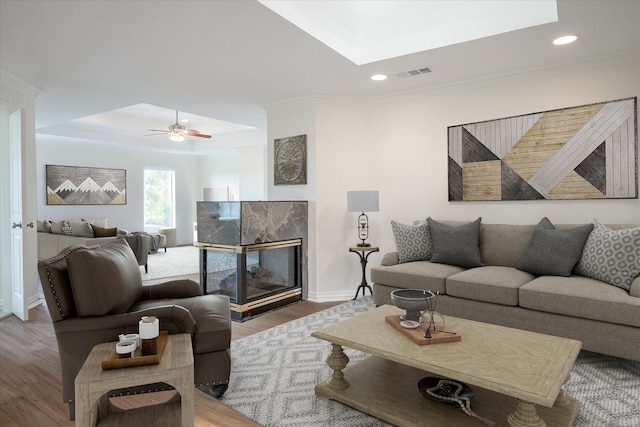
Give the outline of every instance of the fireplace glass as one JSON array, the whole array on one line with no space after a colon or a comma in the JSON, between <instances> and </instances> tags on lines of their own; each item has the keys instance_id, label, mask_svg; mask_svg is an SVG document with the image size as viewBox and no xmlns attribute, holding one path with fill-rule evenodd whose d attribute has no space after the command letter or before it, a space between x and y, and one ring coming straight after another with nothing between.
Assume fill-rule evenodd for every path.
<instances>
[{"instance_id":1,"label":"fireplace glass","mask_svg":"<svg viewBox=\"0 0 640 427\"><path fill-rule=\"evenodd\" d=\"M205 294L220 294L229 296L232 307L232 316L241 312L240 318L273 308L274 304L281 305L292 297L299 299L301 287L300 260L301 244L299 240L288 242L279 242L235 247L229 246L209 246L201 249L201 281Z\"/></svg>"}]
</instances>

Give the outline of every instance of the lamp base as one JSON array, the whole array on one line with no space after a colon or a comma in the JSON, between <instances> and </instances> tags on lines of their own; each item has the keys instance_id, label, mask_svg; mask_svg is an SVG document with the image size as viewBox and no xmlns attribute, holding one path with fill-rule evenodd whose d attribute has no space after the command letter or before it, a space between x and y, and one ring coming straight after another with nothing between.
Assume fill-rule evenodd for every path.
<instances>
[{"instance_id":1,"label":"lamp base","mask_svg":"<svg viewBox=\"0 0 640 427\"><path fill-rule=\"evenodd\" d=\"M366 243L362 242L364 243L359 243L358 242L357 247L370 247L371 245L372 244Z\"/></svg>"}]
</instances>

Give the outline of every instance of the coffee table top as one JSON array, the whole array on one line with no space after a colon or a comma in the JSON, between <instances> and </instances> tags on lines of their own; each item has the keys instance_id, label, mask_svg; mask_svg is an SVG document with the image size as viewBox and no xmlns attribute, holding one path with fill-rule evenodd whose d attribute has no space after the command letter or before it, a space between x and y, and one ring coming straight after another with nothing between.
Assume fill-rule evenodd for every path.
<instances>
[{"instance_id":1,"label":"coffee table top","mask_svg":"<svg viewBox=\"0 0 640 427\"><path fill-rule=\"evenodd\" d=\"M433 373L513 397L528 402L552 407L573 365L582 346L582 342L574 340L446 316L445 321L447 328L462 335L462 341L420 346L385 322L385 316L403 314L403 310L391 305L383 305L373 310L312 333L314 337Z\"/></svg>"}]
</instances>

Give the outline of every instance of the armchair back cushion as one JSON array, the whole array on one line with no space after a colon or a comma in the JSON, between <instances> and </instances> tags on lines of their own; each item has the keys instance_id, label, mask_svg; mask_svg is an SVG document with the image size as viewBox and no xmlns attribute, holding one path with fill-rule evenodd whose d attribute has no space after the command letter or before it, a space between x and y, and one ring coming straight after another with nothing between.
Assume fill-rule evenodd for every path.
<instances>
[{"instance_id":1,"label":"armchair back cushion","mask_svg":"<svg viewBox=\"0 0 640 427\"><path fill-rule=\"evenodd\" d=\"M124 313L136 302L140 299L142 292L142 282L137 260L125 239L119 239L102 247L91 250L81 250L70 253L67 257L68 274L69 276L77 313L79 317L100 316Z\"/></svg>"},{"instance_id":2,"label":"armchair back cushion","mask_svg":"<svg viewBox=\"0 0 640 427\"><path fill-rule=\"evenodd\" d=\"M70 317L76 317L77 313L69 276L66 257L71 253L87 249L87 246L78 245L67 248L56 256L45 260L41 260L38 264L38 268L42 283L43 292L48 305L51 317L53 322L58 322Z\"/></svg>"}]
</instances>

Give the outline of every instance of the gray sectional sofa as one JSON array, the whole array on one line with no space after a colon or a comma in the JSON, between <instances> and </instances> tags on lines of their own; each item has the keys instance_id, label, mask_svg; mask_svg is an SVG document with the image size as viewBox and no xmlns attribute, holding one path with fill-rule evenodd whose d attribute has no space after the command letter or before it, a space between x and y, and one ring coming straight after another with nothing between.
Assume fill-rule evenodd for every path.
<instances>
[{"instance_id":1,"label":"gray sectional sofa","mask_svg":"<svg viewBox=\"0 0 640 427\"><path fill-rule=\"evenodd\" d=\"M536 274L522 270L531 270L524 260L538 262L544 268L554 261L544 260L547 255L564 261L570 257L562 252L565 247L539 237L541 233L553 233L576 229L581 225L558 225L556 231L541 230L541 225L478 224L476 240L481 266L463 266L434 261L437 250L434 239L438 237L439 250L448 245L447 237L437 236L427 221L410 225L393 224L397 251L385 254L380 265L371 269L374 302L378 305L391 304L390 293L395 290L408 288L429 290L440 293L436 310L443 314L515 328L565 337L582 341L584 350L640 361L640 229L637 225L603 225L595 221L596 228L581 232L588 240L578 254L579 261L567 276ZM469 227L467 223L445 221L436 223L450 228ZM538 244L538 254L532 254L534 242ZM549 246L540 252L541 243ZM602 277L612 284L594 277ZM453 238L454 246L460 242ZM618 280L621 273L625 281Z\"/></svg>"}]
</instances>

